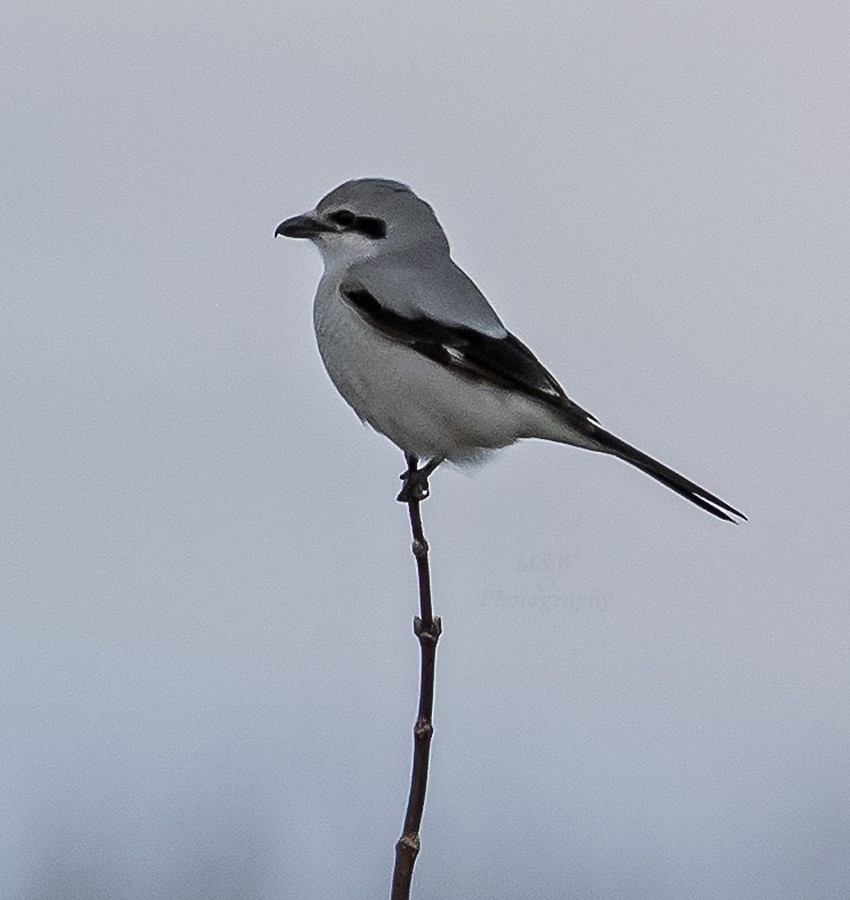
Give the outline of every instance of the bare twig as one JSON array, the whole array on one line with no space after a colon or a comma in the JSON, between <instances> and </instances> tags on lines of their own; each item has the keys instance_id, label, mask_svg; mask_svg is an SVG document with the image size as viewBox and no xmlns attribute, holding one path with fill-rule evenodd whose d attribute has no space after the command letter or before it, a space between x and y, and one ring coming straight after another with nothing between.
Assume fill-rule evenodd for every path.
<instances>
[{"instance_id":1,"label":"bare twig","mask_svg":"<svg viewBox=\"0 0 850 900\"><path fill-rule=\"evenodd\" d=\"M411 781L407 807L402 834L396 844L391 900L409 900L414 865L420 848L419 830L422 818L426 793L431 739L433 732L432 722L436 649L441 632L441 619L433 617L428 556L428 545L424 535L420 510L420 498L427 496L427 486L423 490L412 491L405 501L408 505L412 534L412 548L417 566L420 608L420 615L414 618L414 632L419 640L421 653L420 690L417 719L414 728L414 749ZM415 456L407 455L406 486L415 482L418 461Z\"/></svg>"}]
</instances>

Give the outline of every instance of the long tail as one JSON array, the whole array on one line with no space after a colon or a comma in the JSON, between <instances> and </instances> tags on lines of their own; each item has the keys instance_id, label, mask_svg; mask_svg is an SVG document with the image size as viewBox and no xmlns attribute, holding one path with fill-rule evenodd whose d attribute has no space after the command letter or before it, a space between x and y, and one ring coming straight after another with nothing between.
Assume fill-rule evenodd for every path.
<instances>
[{"instance_id":1,"label":"long tail","mask_svg":"<svg viewBox=\"0 0 850 900\"><path fill-rule=\"evenodd\" d=\"M594 437L605 451L626 461L701 508L715 516L726 521L735 522L734 515L746 521L745 515L721 499L639 450L597 426L594 429Z\"/></svg>"}]
</instances>

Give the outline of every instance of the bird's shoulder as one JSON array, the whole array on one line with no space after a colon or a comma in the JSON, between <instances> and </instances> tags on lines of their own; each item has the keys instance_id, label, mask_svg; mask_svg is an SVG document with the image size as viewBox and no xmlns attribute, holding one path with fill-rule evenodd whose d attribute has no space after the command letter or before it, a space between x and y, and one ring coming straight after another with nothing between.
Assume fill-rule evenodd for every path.
<instances>
[{"instance_id":1,"label":"bird's shoulder","mask_svg":"<svg viewBox=\"0 0 850 900\"><path fill-rule=\"evenodd\" d=\"M507 331L493 308L469 276L447 256L429 259L416 252L369 259L351 266L340 281L340 293L355 290L367 291L381 307L388 312L411 320L435 322L435 324L471 328L495 338L507 336Z\"/></svg>"}]
</instances>

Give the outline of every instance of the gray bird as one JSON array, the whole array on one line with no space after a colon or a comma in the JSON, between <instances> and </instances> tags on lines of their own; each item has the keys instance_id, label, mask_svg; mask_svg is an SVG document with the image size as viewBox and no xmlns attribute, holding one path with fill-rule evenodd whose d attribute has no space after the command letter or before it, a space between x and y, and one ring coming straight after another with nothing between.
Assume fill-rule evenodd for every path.
<instances>
[{"instance_id":1,"label":"gray bird","mask_svg":"<svg viewBox=\"0 0 850 900\"><path fill-rule=\"evenodd\" d=\"M274 234L312 240L322 255L325 268L314 300L314 324L320 353L330 378L358 416L406 452L408 467L399 499L406 502L428 496L428 477L442 461L465 464L523 438L542 438L620 457L720 519L747 518L729 504L603 429L592 415L574 403L528 348L508 331L474 282L452 261L448 240L431 207L403 183L381 179L359 179L346 182L324 196L315 209L280 223Z\"/></svg>"}]
</instances>

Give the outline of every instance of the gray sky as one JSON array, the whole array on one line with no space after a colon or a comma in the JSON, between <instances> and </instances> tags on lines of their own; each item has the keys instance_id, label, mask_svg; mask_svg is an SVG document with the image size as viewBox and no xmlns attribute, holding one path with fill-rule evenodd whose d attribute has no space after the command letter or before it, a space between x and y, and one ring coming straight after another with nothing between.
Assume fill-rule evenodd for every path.
<instances>
[{"instance_id":1,"label":"gray sky","mask_svg":"<svg viewBox=\"0 0 850 900\"><path fill-rule=\"evenodd\" d=\"M471 476L440 471L423 510L433 553L436 611L443 616L432 775L415 886L416 898L828 899L850 895L850 698L847 564L850 123L847 4L646 2L431 4L301 2L109 4L11 1L1 15L0 417L1 563L0 897L21 899L384 897L407 790L419 655L409 627L416 603L405 510L393 500L403 458L386 440L362 428L326 380L313 341L309 310L321 263L311 247L272 238L275 226L350 176L401 178L435 206L461 264L573 397L611 429L746 511L752 521L737 528L718 522L623 464L572 449L528 441Z\"/></svg>"}]
</instances>

